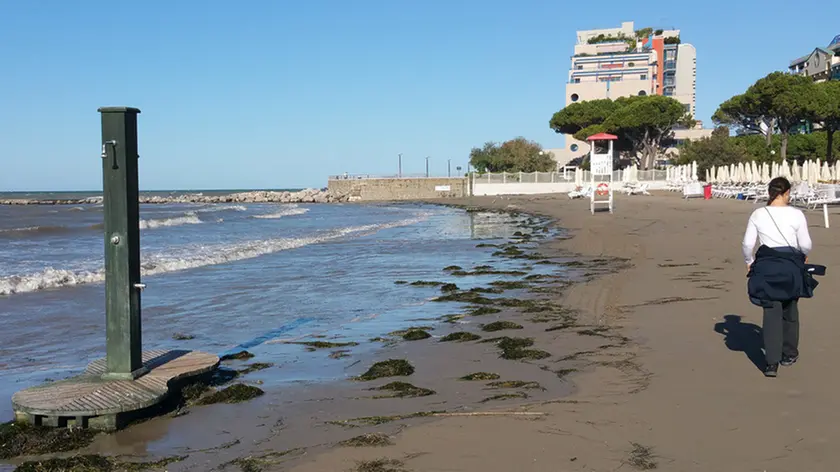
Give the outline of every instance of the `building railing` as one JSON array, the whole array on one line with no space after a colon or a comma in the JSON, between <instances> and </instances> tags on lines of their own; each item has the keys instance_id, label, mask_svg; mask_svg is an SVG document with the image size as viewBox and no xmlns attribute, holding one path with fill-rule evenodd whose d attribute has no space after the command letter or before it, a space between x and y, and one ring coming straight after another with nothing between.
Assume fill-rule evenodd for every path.
<instances>
[{"instance_id":1,"label":"building railing","mask_svg":"<svg viewBox=\"0 0 840 472\"><path fill-rule=\"evenodd\" d=\"M565 168L563 172L504 173L495 173L473 174L473 183L478 184L539 183L570 183L575 181L575 173L574 168ZM667 181L667 170L637 170L636 173L635 181ZM618 170L613 172L613 181L623 181L626 173L631 172L628 170ZM588 171L582 171L582 181L585 183L591 181L591 173Z\"/></svg>"}]
</instances>

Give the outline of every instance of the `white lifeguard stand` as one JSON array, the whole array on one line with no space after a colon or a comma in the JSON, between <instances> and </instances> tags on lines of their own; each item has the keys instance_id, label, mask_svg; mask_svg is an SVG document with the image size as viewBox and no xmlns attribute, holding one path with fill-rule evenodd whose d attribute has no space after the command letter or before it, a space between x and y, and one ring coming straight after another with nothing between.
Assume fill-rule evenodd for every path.
<instances>
[{"instance_id":1,"label":"white lifeguard stand","mask_svg":"<svg viewBox=\"0 0 840 472\"><path fill-rule=\"evenodd\" d=\"M613 172L614 150L614 141L618 139L617 136L605 133L600 133L588 137L587 140L590 144L590 163L591 185L592 190L590 205L592 214L595 213L596 205L602 205L607 206L610 213L612 213L614 208L613 203Z\"/></svg>"}]
</instances>

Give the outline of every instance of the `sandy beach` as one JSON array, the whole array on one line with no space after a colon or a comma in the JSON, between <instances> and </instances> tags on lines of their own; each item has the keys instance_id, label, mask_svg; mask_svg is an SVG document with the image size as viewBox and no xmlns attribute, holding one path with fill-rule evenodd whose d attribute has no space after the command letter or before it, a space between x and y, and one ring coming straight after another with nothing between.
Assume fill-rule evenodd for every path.
<instances>
[{"instance_id":1,"label":"sandy beach","mask_svg":"<svg viewBox=\"0 0 840 472\"><path fill-rule=\"evenodd\" d=\"M358 470L465 471L601 471L627 470L704 471L832 471L840 455L830 438L840 418L835 399L840 377L834 365L840 351L835 341L840 322L834 315L840 299L836 269L840 256L836 231L823 228L821 211L807 213L815 246L811 260L829 266L814 299L802 301L801 360L795 366L782 369L777 379L765 379L756 364L761 362L760 312L745 296L745 271L739 245L752 204L731 200L683 200L674 194L648 197L619 197L616 214L588 214L588 201L570 201L564 196L474 198L458 202L464 205L522 211L551 217L572 236L542 243L539 252L551 256L628 257L629 268L563 289L555 297L565 307L577 311L578 324L605 327L582 334L560 330L550 339L538 338L539 348L572 352L563 357L552 356L546 363L582 371L570 377L576 391L556 400L522 401L523 407L492 405L480 411L531 412L533 416L513 415L451 417L402 421L403 429L387 429L392 445L377 447L336 447L319 454L314 450L290 464L273 466L278 470L301 472L357 470L360 464L376 468ZM530 364L514 367L522 380L529 380ZM475 370L490 370L496 366L475 365Z\"/></svg>"}]
</instances>

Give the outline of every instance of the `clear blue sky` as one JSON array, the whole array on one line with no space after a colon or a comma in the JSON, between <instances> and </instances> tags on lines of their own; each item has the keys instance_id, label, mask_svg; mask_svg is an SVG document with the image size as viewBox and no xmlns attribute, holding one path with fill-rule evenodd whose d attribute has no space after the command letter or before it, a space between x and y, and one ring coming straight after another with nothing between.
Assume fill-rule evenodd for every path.
<instances>
[{"instance_id":1,"label":"clear blue sky","mask_svg":"<svg viewBox=\"0 0 840 472\"><path fill-rule=\"evenodd\" d=\"M132 106L140 108L141 189L322 187L329 173L396 173L397 154L402 152L404 173L424 172L424 156L431 156L431 172L445 175L447 158L464 167L471 147L489 140L500 141L521 135L552 148L563 143L547 126L550 115L561 107L576 30L618 26L621 21L635 21L637 27L681 28L683 41L696 45L698 117L707 123L719 102L743 90L756 79L840 35L840 5L824 1L811 8L787 0L690 2L607 0L577 3L555 0L354 0L254 0L237 2L216 0L80 0L7 0L0 3L0 190L88 190L101 188L98 106Z\"/></svg>"}]
</instances>

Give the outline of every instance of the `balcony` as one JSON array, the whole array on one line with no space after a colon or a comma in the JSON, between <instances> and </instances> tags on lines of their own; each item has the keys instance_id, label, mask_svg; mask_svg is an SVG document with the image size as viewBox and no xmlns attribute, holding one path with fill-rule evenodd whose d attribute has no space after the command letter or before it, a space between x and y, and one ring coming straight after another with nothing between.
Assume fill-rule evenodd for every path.
<instances>
[{"instance_id":1,"label":"balcony","mask_svg":"<svg viewBox=\"0 0 840 472\"><path fill-rule=\"evenodd\" d=\"M664 70L675 70L676 68L676 60L666 60L664 64Z\"/></svg>"}]
</instances>

